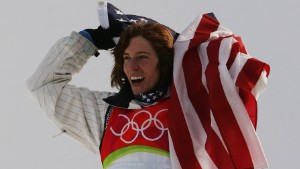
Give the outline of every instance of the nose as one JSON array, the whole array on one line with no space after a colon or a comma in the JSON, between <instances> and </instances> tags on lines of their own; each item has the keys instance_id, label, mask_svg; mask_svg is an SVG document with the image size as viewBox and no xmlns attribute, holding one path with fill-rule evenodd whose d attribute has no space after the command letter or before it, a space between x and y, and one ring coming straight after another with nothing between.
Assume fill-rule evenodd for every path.
<instances>
[{"instance_id":1,"label":"nose","mask_svg":"<svg viewBox=\"0 0 300 169\"><path fill-rule=\"evenodd\" d=\"M137 60L135 59L133 59L129 61L124 65L126 66L130 69L133 70L138 70L139 68L139 64Z\"/></svg>"}]
</instances>

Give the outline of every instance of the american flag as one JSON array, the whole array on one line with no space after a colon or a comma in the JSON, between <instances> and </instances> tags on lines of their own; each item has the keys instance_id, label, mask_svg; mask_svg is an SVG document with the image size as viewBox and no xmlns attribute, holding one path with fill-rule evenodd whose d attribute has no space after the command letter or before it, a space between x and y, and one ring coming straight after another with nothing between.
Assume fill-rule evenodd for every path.
<instances>
[{"instance_id":1,"label":"american flag","mask_svg":"<svg viewBox=\"0 0 300 169\"><path fill-rule=\"evenodd\" d=\"M197 17L179 36L174 44L175 52L174 60L173 81L171 89L171 101L168 119L170 150L173 169L238 169L267 168L268 166L266 159L255 130L257 119L257 104L256 100L265 87L270 69L268 65L250 56L247 52L240 38L236 36L229 30L221 26L213 14L204 14ZM110 24L117 21L123 23L124 30L129 25L138 21L153 22L157 22L149 18L135 15L126 14L108 2L108 14ZM169 28L172 34L176 37L177 33L173 30Z\"/></svg>"},{"instance_id":2,"label":"american flag","mask_svg":"<svg viewBox=\"0 0 300 169\"><path fill-rule=\"evenodd\" d=\"M212 14L205 14L194 20L179 36L174 45L175 49L173 79L173 83L171 89L171 105L169 109L168 123L170 134L172 167L177 169L181 168L186 169L234 169L267 168L268 166L266 159L255 130L257 115L257 104L256 100L259 94L264 88L266 84L269 71L268 65L248 55L246 50L240 38L236 36L229 30L221 26Z\"/></svg>"}]
</instances>

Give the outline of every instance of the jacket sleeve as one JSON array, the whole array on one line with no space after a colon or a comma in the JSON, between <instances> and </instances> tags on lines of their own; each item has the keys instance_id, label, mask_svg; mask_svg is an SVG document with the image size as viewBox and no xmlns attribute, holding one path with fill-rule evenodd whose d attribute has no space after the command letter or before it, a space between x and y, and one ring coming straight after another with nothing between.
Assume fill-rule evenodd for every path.
<instances>
[{"instance_id":1,"label":"jacket sleeve","mask_svg":"<svg viewBox=\"0 0 300 169\"><path fill-rule=\"evenodd\" d=\"M57 41L47 54L33 75L27 80L27 88L29 93L33 99L56 125L58 126L61 131L69 135L81 143L94 153L99 153L98 149L104 128L104 118L106 110L108 106L102 99L112 95L112 93L91 91L85 88L80 88L68 84L74 74L79 72L87 61L98 49L88 40L76 32L72 32L72 34Z\"/></svg>"}]
</instances>

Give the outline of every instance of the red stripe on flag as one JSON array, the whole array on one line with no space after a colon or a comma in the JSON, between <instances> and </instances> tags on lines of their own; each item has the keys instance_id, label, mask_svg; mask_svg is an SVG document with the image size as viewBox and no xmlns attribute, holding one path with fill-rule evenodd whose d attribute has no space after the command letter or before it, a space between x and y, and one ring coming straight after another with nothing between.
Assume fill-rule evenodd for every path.
<instances>
[{"instance_id":1,"label":"red stripe on flag","mask_svg":"<svg viewBox=\"0 0 300 169\"><path fill-rule=\"evenodd\" d=\"M257 102L251 91L255 86L261 75L264 70L266 70L268 74L269 67L268 65L253 58L249 59L248 59L239 74L236 81L236 86L239 87L239 94L244 104L250 118L254 127L255 129L257 125Z\"/></svg>"},{"instance_id":2,"label":"red stripe on flag","mask_svg":"<svg viewBox=\"0 0 300 169\"><path fill-rule=\"evenodd\" d=\"M233 169L234 167L227 151L222 142L211 126L210 109L208 99L208 95L206 90L201 81L202 77L202 67L200 59L198 55L198 52L196 48L187 51L184 57L183 62L183 67L188 94L190 100L203 126L206 133L207 137L205 148L215 165L219 168L224 169Z\"/></svg>"},{"instance_id":3,"label":"red stripe on flag","mask_svg":"<svg viewBox=\"0 0 300 169\"><path fill-rule=\"evenodd\" d=\"M175 151L180 164L183 169L201 169L201 167L199 163L195 154L192 141L188 127L186 123L184 115L181 108L176 89L175 88L174 83L171 88L171 94L169 110L168 121L168 126L170 130L170 134L172 139Z\"/></svg>"},{"instance_id":4,"label":"red stripe on flag","mask_svg":"<svg viewBox=\"0 0 300 169\"><path fill-rule=\"evenodd\" d=\"M253 89L257 82L263 70L265 70L266 64L257 60L258 59L252 58L250 59L248 59L239 74L236 81L236 86L241 87L239 88L244 88L250 91Z\"/></svg>"},{"instance_id":5,"label":"red stripe on flag","mask_svg":"<svg viewBox=\"0 0 300 169\"><path fill-rule=\"evenodd\" d=\"M239 95L242 100L243 103L246 109L250 119L255 129L256 129L257 125L257 103L255 98L252 93L248 90L246 90L242 88L240 88L239 91Z\"/></svg>"},{"instance_id":6,"label":"red stripe on flag","mask_svg":"<svg viewBox=\"0 0 300 169\"><path fill-rule=\"evenodd\" d=\"M215 31L217 30L219 26L219 22L207 14L206 14L204 15L203 15L196 30L192 41L190 42L189 47L190 49L193 48L200 46L198 45L206 41L210 38L210 33Z\"/></svg>"},{"instance_id":7,"label":"red stripe on flag","mask_svg":"<svg viewBox=\"0 0 300 169\"><path fill-rule=\"evenodd\" d=\"M232 46L231 52L228 60L226 64L228 70L230 70L230 69L236 58L238 53L240 52L239 47L239 43L234 43Z\"/></svg>"},{"instance_id":8,"label":"red stripe on flag","mask_svg":"<svg viewBox=\"0 0 300 169\"><path fill-rule=\"evenodd\" d=\"M233 38L239 42L237 42L239 46L240 47L238 47L240 52L246 54L248 54L246 49L242 41L241 37L233 35Z\"/></svg>"},{"instance_id":9,"label":"red stripe on flag","mask_svg":"<svg viewBox=\"0 0 300 169\"><path fill-rule=\"evenodd\" d=\"M219 49L222 38L218 38L220 39L213 41L208 45L207 50L209 62L205 73L207 78L207 84L209 92L209 99L212 111L219 128L224 141L231 156L236 168L253 168L253 164L252 162L250 153L248 149L247 144L240 129L236 119L229 103L226 97L221 81L221 76L219 70Z\"/></svg>"}]
</instances>

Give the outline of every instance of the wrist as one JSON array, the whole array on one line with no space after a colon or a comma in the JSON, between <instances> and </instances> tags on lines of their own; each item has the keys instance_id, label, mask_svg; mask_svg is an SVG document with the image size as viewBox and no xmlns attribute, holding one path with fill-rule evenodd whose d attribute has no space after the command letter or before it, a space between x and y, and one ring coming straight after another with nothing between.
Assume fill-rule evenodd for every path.
<instances>
[{"instance_id":1,"label":"wrist","mask_svg":"<svg viewBox=\"0 0 300 169\"><path fill-rule=\"evenodd\" d=\"M88 31L84 30L80 31L79 34L83 36L87 39L93 43L94 43L94 41L91 35Z\"/></svg>"}]
</instances>

